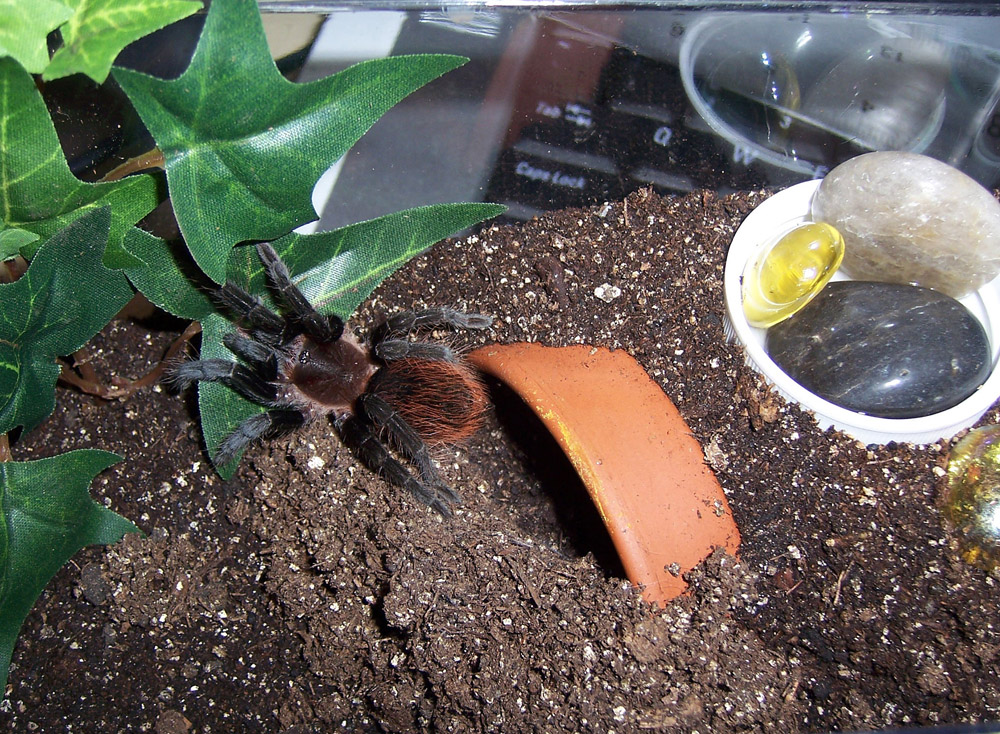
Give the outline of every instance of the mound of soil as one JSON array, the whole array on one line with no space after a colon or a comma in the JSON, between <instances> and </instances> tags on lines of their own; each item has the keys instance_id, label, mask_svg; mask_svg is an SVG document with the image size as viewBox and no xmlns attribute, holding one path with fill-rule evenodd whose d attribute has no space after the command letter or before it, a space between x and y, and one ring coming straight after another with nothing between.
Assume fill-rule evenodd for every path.
<instances>
[{"instance_id":1,"label":"mound of soil","mask_svg":"<svg viewBox=\"0 0 1000 734\"><path fill-rule=\"evenodd\" d=\"M765 192L666 198L640 191L623 202L555 213L519 226L491 225L470 238L440 244L385 282L354 320L361 329L402 308L444 304L498 315L492 334L447 337L460 345L529 340L555 345L586 343L629 351L677 403L725 490L744 538L740 560L717 552L690 575L691 593L660 609L646 606L624 578L605 531L570 465L523 404L498 384L491 387L496 409L483 432L458 449L438 452L442 472L465 503L445 521L363 469L323 422L251 450L232 481L220 481L202 452L193 402L156 388L112 404L61 389L56 414L13 447L20 461L84 447L114 450L126 459L96 480L92 494L145 529L114 547L85 549L57 575L28 617L16 650L0 719L8 731L153 732L499 731L706 732L856 730L1000 718L999 578L963 564L936 505L949 444L864 446L838 432L818 430L812 417L771 393L722 334L724 253L738 224ZM157 360L183 325L116 321L96 341L91 361L106 378L139 374ZM622 293L608 302L595 295L608 283ZM996 407L982 421L998 421Z\"/></svg>"}]
</instances>

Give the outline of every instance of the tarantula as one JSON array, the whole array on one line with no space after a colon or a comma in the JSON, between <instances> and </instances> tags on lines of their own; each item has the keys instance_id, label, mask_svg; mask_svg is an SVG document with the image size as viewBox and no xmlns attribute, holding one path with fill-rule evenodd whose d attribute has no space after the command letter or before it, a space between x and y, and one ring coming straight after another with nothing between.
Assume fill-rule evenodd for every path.
<instances>
[{"instance_id":1,"label":"tarantula","mask_svg":"<svg viewBox=\"0 0 1000 734\"><path fill-rule=\"evenodd\" d=\"M218 358L184 362L173 370L172 379L180 390L197 381L218 382L269 410L246 419L217 447L217 463L226 463L254 441L291 432L308 422L328 415L343 440L368 467L447 517L459 496L438 476L427 446L458 442L479 429L487 405L486 390L475 372L446 344L408 340L409 333L426 328L485 329L493 323L493 317L441 308L404 312L391 317L373 331L367 344L358 341L337 315L320 315L291 280L288 269L269 243L256 245L271 288L289 313L280 316L237 285L226 283L216 291L219 302L241 319L241 330L225 335L223 342L243 363ZM390 448L416 468L415 474L392 455Z\"/></svg>"}]
</instances>

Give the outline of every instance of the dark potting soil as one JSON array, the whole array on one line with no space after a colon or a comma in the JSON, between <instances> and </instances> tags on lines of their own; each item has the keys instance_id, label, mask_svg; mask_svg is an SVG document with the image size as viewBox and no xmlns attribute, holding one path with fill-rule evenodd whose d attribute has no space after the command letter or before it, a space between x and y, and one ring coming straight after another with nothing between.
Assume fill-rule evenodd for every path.
<instances>
[{"instance_id":1,"label":"dark potting soil","mask_svg":"<svg viewBox=\"0 0 1000 734\"><path fill-rule=\"evenodd\" d=\"M864 446L837 432L818 430L811 416L771 393L723 336L722 274L725 251L739 222L766 193L717 196L699 192L674 200L639 191L624 202L548 215L521 226L489 226L472 238L439 244L384 283L354 321L361 327L403 308L442 304L497 314L499 323L489 335L446 337L461 345L527 340L556 345L586 343L628 350L646 368L683 413L725 490L744 538L740 560L717 553L691 575L691 593L660 609L647 607L626 581L595 511L566 460L524 406L501 386L492 386L496 408L484 430L462 447L437 453L443 474L465 501L452 520L443 520L363 469L323 423L251 450L232 481L221 481L201 451L193 400L150 388L123 402L106 403L60 388L57 413L14 446L15 459L27 460L81 447L118 451L126 459L94 481L92 495L141 525L148 537L130 536L113 548L86 548L50 582L21 631L0 716L6 730L22 732L325 732L329 731L626 732L844 731L1000 718L999 578L964 564L936 506L949 444ZM139 375L157 361L180 327L118 320L98 338L91 361L105 378ZM607 302L594 295L607 283L622 292ZM982 422L999 420L995 407Z\"/></svg>"}]
</instances>

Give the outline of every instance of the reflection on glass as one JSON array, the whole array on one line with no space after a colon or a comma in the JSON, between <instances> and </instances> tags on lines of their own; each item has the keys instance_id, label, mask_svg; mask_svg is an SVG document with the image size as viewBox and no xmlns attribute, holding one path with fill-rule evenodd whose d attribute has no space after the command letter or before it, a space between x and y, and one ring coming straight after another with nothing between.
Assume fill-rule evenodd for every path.
<instances>
[{"instance_id":1,"label":"reflection on glass","mask_svg":"<svg viewBox=\"0 0 1000 734\"><path fill-rule=\"evenodd\" d=\"M714 129L735 144L791 169L819 175L846 159L875 150L924 151L941 130L946 108L948 86L952 76L952 47L931 37L923 38L860 17L835 23L828 19L779 19L769 16L744 17L718 16L693 27L681 52L682 77L696 109Z\"/></svg>"},{"instance_id":2,"label":"reflection on glass","mask_svg":"<svg viewBox=\"0 0 1000 734\"><path fill-rule=\"evenodd\" d=\"M955 527L964 560L989 571L1000 566L1000 425L991 425L970 431L952 450L948 465L948 482L943 505L944 515Z\"/></svg>"}]
</instances>

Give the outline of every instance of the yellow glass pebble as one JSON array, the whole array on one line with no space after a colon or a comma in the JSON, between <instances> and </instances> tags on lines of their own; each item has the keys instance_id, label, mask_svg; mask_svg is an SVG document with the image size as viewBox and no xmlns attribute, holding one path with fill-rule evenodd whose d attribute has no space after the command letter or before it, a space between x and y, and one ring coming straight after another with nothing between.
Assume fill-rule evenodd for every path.
<instances>
[{"instance_id":1,"label":"yellow glass pebble","mask_svg":"<svg viewBox=\"0 0 1000 734\"><path fill-rule=\"evenodd\" d=\"M780 237L770 246L764 246L750 261L743 274L742 291L744 313L751 326L767 328L787 318L802 308L827 284L842 262L845 248L843 238L835 228L825 223L809 223L798 226Z\"/></svg>"},{"instance_id":2,"label":"yellow glass pebble","mask_svg":"<svg viewBox=\"0 0 1000 734\"><path fill-rule=\"evenodd\" d=\"M1000 566L1000 425L991 425L971 431L954 446L949 457L947 486L942 507L945 517L955 528L963 559L967 562L990 571Z\"/></svg>"}]
</instances>

